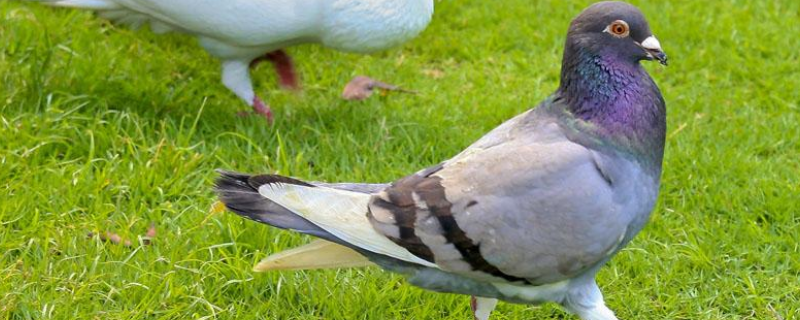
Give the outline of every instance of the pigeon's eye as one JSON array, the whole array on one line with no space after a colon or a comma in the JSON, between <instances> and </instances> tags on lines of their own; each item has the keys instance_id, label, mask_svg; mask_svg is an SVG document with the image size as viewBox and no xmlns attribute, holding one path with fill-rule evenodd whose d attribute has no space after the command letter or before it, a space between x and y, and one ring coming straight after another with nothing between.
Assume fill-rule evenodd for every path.
<instances>
[{"instance_id":1,"label":"pigeon's eye","mask_svg":"<svg viewBox=\"0 0 800 320\"><path fill-rule=\"evenodd\" d=\"M617 37L624 38L622 37L627 37L629 34L629 26L625 21L621 20L616 20L609 25L607 26L606 31L611 34Z\"/></svg>"}]
</instances>

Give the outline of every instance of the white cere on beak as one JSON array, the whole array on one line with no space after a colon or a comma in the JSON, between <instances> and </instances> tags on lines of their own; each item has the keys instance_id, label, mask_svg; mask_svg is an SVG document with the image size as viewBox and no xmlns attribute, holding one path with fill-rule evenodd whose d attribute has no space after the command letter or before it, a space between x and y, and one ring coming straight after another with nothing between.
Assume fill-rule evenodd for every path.
<instances>
[{"instance_id":1,"label":"white cere on beak","mask_svg":"<svg viewBox=\"0 0 800 320\"><path fill-rule=\"evenodd\" d=\"M655 36L648 36L641 44L642 47L648 50L655 50L662 51L660 43Z\"/></svg>"}]
</instances>

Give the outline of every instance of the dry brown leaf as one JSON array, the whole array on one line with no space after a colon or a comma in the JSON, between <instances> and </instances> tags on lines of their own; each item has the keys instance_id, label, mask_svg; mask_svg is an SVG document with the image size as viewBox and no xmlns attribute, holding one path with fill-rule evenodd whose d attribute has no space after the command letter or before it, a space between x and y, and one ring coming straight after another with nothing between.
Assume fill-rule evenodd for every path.
<instances>
[{"instance_id":1,"label":"dry brown leaf","mask_svg":"<svg viewBox=\"0 0 800 320\"><path fill-rule=\"evenodd\" d=\"M129 247L133 246L131 240L122 238L120 235L109 231L97 233L91 232L88 233L88 238L93 239L96 235L102 242L109 242L115 244L121 244L124 246ZM148 245L152 244L152 240L156 237L156 231L155 224L151 223L146 233L142 237L142 242L144 245Z\"/></svg>"},{"instance_id":2,"label":"dry brown leaf","mask_svg":"<svg viewBox=\"0 0 800 320\"><path fill-rule=\"evenodd\" d=\"M408 93L417 93L414 91L408 90L363 76L355 76L345 87L342 94L342 98L346 100L363 100L371 96L376 88L384 92L391 92L389 91Z\"/></svg>"}]
</instances>

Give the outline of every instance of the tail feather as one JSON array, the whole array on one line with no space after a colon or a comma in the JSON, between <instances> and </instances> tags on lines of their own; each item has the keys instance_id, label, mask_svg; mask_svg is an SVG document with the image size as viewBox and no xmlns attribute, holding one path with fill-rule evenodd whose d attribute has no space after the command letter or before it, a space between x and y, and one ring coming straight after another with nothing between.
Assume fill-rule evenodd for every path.
<instances>
[{"instance_id":1,"label":"tail feather","mask_svg":"<svg viewBox=\"0 0 800 320\"><path fill-rule=\"evenodd\" d=\"M269 256L257 264L253 270L257 272L262 272L276 270L297 270L316 269L339 268L362 267L373 265L366 257L350 248L326 241L322 240L315 240L309 244L277 253Z\"/></svg>"},{"instance_id":2,"label":"tail feather","mask_svg":"<svg viewBox=\"0 0 800 320\"><path fill-rule=\"evenodd\" d=\"M40 0L38 1L50 5L64 7L79 8L83 9L98 10L108 10L121 9L122 7L117 3L113 1L103 0Z\"/></svg>"},{"instance_id":3,"label":"tail feather","mask_svg":"<svg viewBox=\"0 0 800 320\"><path fill-rule=\"evenodd\" d=\"M257 189L261 195L280 205L317 226L342 241L348 246L361 251L365 251L431 267L436 267L433 263L418 257L377 231L367 217L370 202L372 195L368 194L324 187L312 186L289 182L289 183L275 182Z\"/></svg>"},{"instance_id":4,"label":"tail feather","mask_svg":"<svg viewBox=\"0 0 800 320\"><path fill-rule=\"evenodd\" d=\"M435 267L435 265L412 254L375 230L366 216L370 194L314 185L290 178L276 175L262 175L252 176L233 172L219 171L220 176L217 180L215 189L220 199L229 210L244 217L280 228L292 230L322 238L339 245L310 245L272 256L255 268L259 270L296 269L361 266L365 260L363 255L370 259L388 260L395 259L424 266ZM361 189L370 189L376 186L365 186Z\"/></svg>"},{"instance_id":5,"label":"tail feather","mask_svg":"<svg viewBox=\"0 0 800 320\"><path fill-rule=\"evenodd\" d=\"M215 190L219 198L230 211L247 218L258 222L268 224L278 228L292 230L311 235L337 243L344 244L344 242L314 224L259 194L258 189L261 185L274 181L289 182L286 177L268 175L254 176L233 172L218 170L220 175L215 184ZM290 179L294 182L303 183L296 180Z\"/></svg>"},{"instance_id":6,"label":"tail feather","mask_svg":"<svg viewBox=\"0 0 800 320\"><path fill-rule=\"evenodd\" d=\"M98 12L99 16L119 24L126 25L133 29L137 29L149 22L152 32L160 34L172 31L186 31L168 16L155 11L149 10L147 8L130 1L126 2L111 0L31 0L52 6L91 10Z\"/></svg>"}]
</instances>

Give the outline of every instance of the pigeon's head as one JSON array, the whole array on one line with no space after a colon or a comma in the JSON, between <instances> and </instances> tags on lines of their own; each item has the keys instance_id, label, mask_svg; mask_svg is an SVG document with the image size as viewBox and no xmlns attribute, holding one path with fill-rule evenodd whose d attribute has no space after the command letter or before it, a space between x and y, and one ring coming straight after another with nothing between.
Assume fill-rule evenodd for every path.
<instances>
[{"instance_id":1,"label":"pigeon's head","mask_svg":"<svg viewBox=\"0 0 800 320\"><path fill-rule=\"evenodd\" d=\"M640 10L634 6L624 2L612 1L597 2L586 9L572 21L568 33L567 50L586 51L593 54L604 56L610 55L619 60L637 63L642 60L658 60L662 65L667 65L667 56L662 50L659 42L652 33L644 16Z\"/></svg>"}]
</instances>

